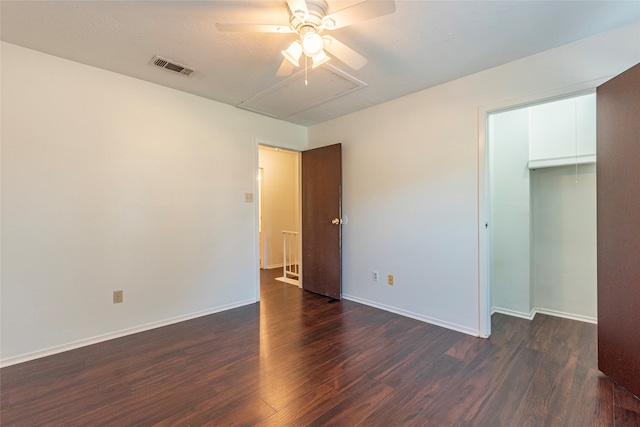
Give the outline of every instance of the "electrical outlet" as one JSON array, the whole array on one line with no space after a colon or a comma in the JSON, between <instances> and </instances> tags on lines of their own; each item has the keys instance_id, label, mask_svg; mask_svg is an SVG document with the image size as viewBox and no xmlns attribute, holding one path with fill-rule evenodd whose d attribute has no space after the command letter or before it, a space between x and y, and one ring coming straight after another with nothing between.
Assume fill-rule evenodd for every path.
<instances>
[{"instance_id":1,"label":"electrical outlet","mask_svg":"<svg viewBox=\"0 0 640 427\"><path fill-rule=\"evenodd\" d=\"M379 280L379 275L378 271L373 271L372 274L372 280L376 282L380 281Z\"/></svg>"},{"instance_id":2,"label":"electrical outlet","mask_svg":"<svg viewBox=\"0 0 640 427\"><path fill-rule=\"evenodd\" d=\"M123 302L123 291L121 290L117 290L113 292L113 302L114 304Z\"/></svg>"},{"instance_id":3,"label":"electrical outlet","mask_svg":"<svg viewBox=\"0 0 640 427\"><path fill-rule=\"evenodd\" d=\"M392 275L388 275L388 284L390 285L394 285L394 276Z\"/></svg>"}]
</instances>

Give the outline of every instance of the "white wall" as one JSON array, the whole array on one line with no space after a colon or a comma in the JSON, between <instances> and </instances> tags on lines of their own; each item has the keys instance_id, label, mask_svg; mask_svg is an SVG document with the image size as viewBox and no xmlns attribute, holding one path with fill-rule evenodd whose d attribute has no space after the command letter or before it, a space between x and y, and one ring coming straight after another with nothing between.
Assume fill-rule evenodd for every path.
<instances>
[{"instance_id":1,"label":"white wall","mask_svg":"<svg viewBox=\"0 0 640 427\"><path fill-rule=\"evenodd\" d=\"M263 179L262 223L263 231L263 263L265 268L283 267L283 239L282 234L283 230L299 232L299 179L298 175L299 167L298 157L300 153L284 150L277 151L273 149L260 147L259 163L264 172Z\"/></svg>"},{"instance_id":2,"label":"white wall","mask_svg":"<svg viewBox=\"0 0 640 427\"><path fill-rule=\"evenodd\" d=\"M1 360L8 364L136 330L256 301L257 267L256 203L244 203L244 193L256 193L257 157L256 137L278 141L284 146L299 150L306 144L307 128L271 119L188 94L11 45L2 42L2 130L2 207ZM124 289L124 303L112 305L112 290Z\"/></svg>"},{"instance_id":3,"label":"white wall","mask_svg":"<svg viewBox=\"0 0 640 427\"><path fill-rule=\"evenodd\" d=\"M531 291L530 216L531 206L529 170L527 166L529 158L529 109L523 108L491 115L489 121L490 217L490 278L492 309L498 309L503 312L514 312L528 314L532 308Z\"/></svg>"},{"instance_id":4,"label":"white wall","mask_svg":"<svg viewBox=\"0 0 640 427\"><path fill-rule=\"evenodd\" d=\"M596 120L595 93L579 96L529 107L530 119L529 168L535 168L594 162L596 151Z\"/></svg>"},{"instance_id":5,"label":"white wall","mask_svg":"<svg viewBox=\"0 0 640 427\"><path fill-rule=\"evenodd\" d=\"M308 132L311 148L340 141L343 145L343 211L350 219L343 229L343 289L345 297L474 334L479 332L479 221L479 206L484 190L480 188L479 161L479 111L494 105L516 104L524 98L546 97L549 92L571 91L575 85L616 74L640 61L640 22L632 25L504 65L311 127ZM395 274L396 284L392 286L370 280L372 269L384 274Z\"/></svg>"},{"instance_id":6,"label":"white wall","mask_svg":"<svg viewBox=\"0 0 640 427\"><path fill-rule=\"evenodd\" d=\"M540 311L594 322L597 316L596 225L596 164L587 164L575 166L567 166L538 169L531 172L532 188L532 259L534 304Z\"/></svg>"},{"instance_id":7,"label":"white wall","mask_svg":"<svg viewBox=\"0 0 640 427\"><path fill-rule=\"evenodd\" d=\"M349 220L343 230L344 294L350 298L474 334L479 325L479 205L483 190L479 188L479 109L566 88L620 72L640 61L640 22L636 24L498 67L306 129L194 96L3 43L2 47L2 260L0 358L5 364L129 331L254 301L257 270L256 205L244 203L244 192L256 192L256 136L294 150L304 148L307 131L311 147L343 142L343 209ZM396 276L395 286L371 282L371 270ZM113 306L110 295L114 289L124 289L125 303Z\"/></svg>"}]
</instances>

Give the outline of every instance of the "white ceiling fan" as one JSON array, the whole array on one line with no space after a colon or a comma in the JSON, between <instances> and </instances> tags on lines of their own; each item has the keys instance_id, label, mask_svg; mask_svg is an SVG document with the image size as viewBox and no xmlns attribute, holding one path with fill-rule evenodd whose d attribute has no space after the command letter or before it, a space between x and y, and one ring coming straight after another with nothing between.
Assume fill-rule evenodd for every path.
<instances>
[{"instance_id":1,"label":"white ceiling fan","mask_svg":"<svg viewBox=\"0 0 640 427\"><path fill-rule=\"evenodd\" d=\"M326 0L286 0L289 13L289 25L216 23L218 31L235 32L250 32L289 33L297 34L297 39L293 41L289 47L281 52L285 58L277 72L277 76L287 76L291 74L294 68L299 66L300 57L304 54L305 58L311 58L313 69L331 59L327 53L336 58L355 70L360 69L368 60L357 52L330 35L322 34L325 30L329 31L341 28L362 21L393 13L396 9L394 0L386 1L379 0L362 2L327 15L328 7Z\"/></svg>"}]
</instances>

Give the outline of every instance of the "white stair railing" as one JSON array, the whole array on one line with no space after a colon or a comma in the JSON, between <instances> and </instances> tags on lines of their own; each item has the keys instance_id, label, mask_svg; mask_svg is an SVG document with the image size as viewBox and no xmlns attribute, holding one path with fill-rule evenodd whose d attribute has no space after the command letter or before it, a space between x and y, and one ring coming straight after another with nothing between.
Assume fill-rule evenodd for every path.
<instances>
[{"instance_id":1,"label":"white stair railing","mask_svg":"<svg viewBox=\"0 0 640 427\"><path fill-rule=\"evenodd\" d=\"M283 282L292 284L299 285L300 266L299 261L299 233L292 231L286 231L282 230L283 238L283 276L276 279Z\"/></svg>"}]
</instances>

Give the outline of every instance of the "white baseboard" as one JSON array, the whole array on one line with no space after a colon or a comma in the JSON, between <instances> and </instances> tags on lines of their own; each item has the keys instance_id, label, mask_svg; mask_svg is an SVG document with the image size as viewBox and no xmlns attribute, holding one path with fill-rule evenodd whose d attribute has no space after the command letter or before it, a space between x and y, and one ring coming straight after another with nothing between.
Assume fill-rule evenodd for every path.
<instances>
[{"instance_id":1,"label":"white baseboard","mask_svg":"<svg viewBox=\"0 0 640 427\"><path fill-rule=\"evenodd\" d=\"M574 320L580 321L588 323L597 324L597 318L595 317L581 315L552 310L540 308L536 308L536 313L542 314Z\"/></svg>"},{"instance_id":2,"label":"white baseboard","mask_svg":"<svg viewBox=\"0 0 640 427\"><path fill-rule=\"evenodd\" d=\"M498 313L530 320L534 319L536 312L534 308L529 313L517 311L509 309L499 307L495 307L491 309L491 314Z\"/></svg>"},{"instance_id":3,"label":"white baseboard","mask_svg":"<svg viewBox=\"0 0 640 427\"><path fill-rule=\"evenodd\" d=\"M533 308L530 313L521 312L498 307L491 308L491 314L498 313L523 318L532 321L536 314L541 314L564 318L588 323L597 324L597 318L593 317L570 313L547 309L541 308Z\"/></svg>"},{"instance_id":4,"label":"white baseboard","mask_svg":"<svg viewBox=\"0 0 640 427\"><path fill-rule=\"evenodd\" d=\"M427 323L453 330L459 332L478 337L480 335L479 330L470 328L464 326L449 322L427 316L409 311L371 301L361 298L346 294L341 295L345 299L397 314Z\"/></svg>"},{"instance_id":5,"label":"white baseboard","mask_svg":"<svg viewBox=\"0 0 640 427\"><path fill-rule=\"evenodd\" d=\"M5 367L68 351L94 344L137 333L146 331L196 318L205 316L255 303L256 299L251 299L230 304L171 318L134 327L81 340L36 351L0 360L0 367Z\"/></svg>"},{"instance_id":6,"label":"white baseboard","mask_svg":"<svg viewBox=\"0 0 640 427\"><path fill-rule=\"evenodd\" d=\"M270 264L266 266L263 266L262 269L273 269L278 268L282 269L284 266L284 264L282 263L277 263L275 264Z\"/></svg>"}]
</instances>

